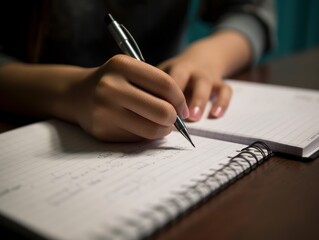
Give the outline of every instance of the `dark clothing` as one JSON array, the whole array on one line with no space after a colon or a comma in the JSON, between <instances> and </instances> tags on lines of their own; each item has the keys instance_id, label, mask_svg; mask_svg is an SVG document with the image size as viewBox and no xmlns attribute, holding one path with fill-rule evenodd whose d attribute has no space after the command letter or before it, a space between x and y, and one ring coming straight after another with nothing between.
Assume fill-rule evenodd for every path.
<instances>
[{"instance_id":1,"label":"dark clothing","mask_svg":"<svg viewBox=\"0 0 319 240\"><path fill-rule=\"evenodd\" d=\"M135 38L147 62L155 65L166 59L175 55L180 51L185 35L185 31L188 25L190 1L184 0L163 0L159 1L149 0L65 0L43 1L38 0L26 1L12 0L2 4L0 15L1 19L0 51L0 64L16 60L31 62L35 52L40 49L37 59L39 63L56 63L76 65L89 67L101 65L108 59L114 55L121 52L109 33L103 20L106 12L110 12L116 20L126 26ZM266 51L273 47L274 31L274 13L271 0L211 0L201 1L198 14L202 19L213 22L216 30L231 28L242 32L250 42L252 47L255 61Z\"/></svg>"}]
</instances>

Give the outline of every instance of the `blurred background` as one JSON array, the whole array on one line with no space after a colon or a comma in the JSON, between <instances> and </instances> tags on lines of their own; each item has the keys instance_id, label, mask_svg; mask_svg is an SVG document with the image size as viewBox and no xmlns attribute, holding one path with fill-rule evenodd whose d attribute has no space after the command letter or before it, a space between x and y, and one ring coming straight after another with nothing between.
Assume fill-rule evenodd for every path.
<instances>
[{"instance_id":1,"label":"blurred background","mask_svg":"<svg viewBox=\"0 0 319 240\"><path fill-rule=\"evenodd\" d=\"M273 51L260 60L260 63L264 63L270 60L290 54L300 52L312 48L319 47L319 0L274 0L277 14L277 46ZM188 33L188 42L194 41L201 36L208 33L211 26L195 18L195 14L200 0L192 0L192 6L190 14L190 17L193 21Z\"/></svg>"}]
</instances>

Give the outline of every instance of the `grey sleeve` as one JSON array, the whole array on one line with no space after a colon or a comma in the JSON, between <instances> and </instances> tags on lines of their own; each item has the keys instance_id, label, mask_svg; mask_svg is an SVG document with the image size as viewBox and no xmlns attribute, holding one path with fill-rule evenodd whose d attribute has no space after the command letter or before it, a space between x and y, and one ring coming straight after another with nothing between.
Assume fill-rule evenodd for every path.
<instances>
[{"instance_id":1,"label":"grey sleeve","mask_svg":"<svg viewBox=\"0 0 319 240\"><path fill-rule=\"evenodd\" d=\"M224 1L224 5L219 7L221 12L217 21L216 22L216 30L232 29L240 32L246 37L250 44L253 54L253 63L257 63L261 56L275 47L276 39L276 18L273 0L231 0L227 1ZM210 7L214 7L212 3Z\"/></svg>"}]
</instances>

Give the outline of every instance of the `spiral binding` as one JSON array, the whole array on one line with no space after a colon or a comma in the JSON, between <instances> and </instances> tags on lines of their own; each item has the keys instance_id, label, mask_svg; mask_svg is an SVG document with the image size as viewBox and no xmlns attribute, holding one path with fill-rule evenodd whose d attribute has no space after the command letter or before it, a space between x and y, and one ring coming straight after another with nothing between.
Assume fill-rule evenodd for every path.
<instances>
[{"instance_id":1,"label":"spiral binding","mask_svg":"<svg viewBox=\"0 0 319 240\"><path fill-rule=\"evenodd\" d=\"M202 174L202 179L193 179L193 184L189 185L182 192L177 192L172 198L164 200L162 204L154 207L148 212L139 213L139 219L126 219L124 224L125 226L125 231L121 231L120 229L113 229L113 233L116 235L116 239L147 239L167 226L170 225L189 212L198 207L203 203L227 187L233 182L246 175L263 162L271 157L273 154L268 145L261 141L257 141L238 151L237 155L230 157L228 163L223 165L221 169L209 169L213 172L210 174ZM151 226L146 230L145 225Z\"/></svg>"}]
</instances>

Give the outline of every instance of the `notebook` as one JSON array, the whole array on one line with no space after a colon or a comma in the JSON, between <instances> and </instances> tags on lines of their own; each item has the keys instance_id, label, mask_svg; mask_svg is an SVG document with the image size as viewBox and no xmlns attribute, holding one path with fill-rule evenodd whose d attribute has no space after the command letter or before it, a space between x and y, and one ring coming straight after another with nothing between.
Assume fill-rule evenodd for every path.
<instances>
[{"instance_id":1,"label":"notebook","mask_svg":"<svg viewBox=\"0 0 319 240\"><path fill-rule=\"evenodd\" d=\"M188 123L196 149L192 147L179 132L173 132L167 137L161 140L127 144L114 144L99 142L77 127L57 120L44 121L0 134L0 222L8 228L13 228L25 235L47 239L141 239L152 235L183 214L197 206L252 170L273 155L272 150L307 157L318 151L318 107L319 100L317 91L232 81L228 83L233 87L233 99L227 112L223 118L204 120L198 123Z\"/></svg>"},{"instance_id":2,"label":"notebook","mask_svg":"<svg viewBox=\"0 0 319 240\"><path fill-rule=\"evenodd\" d=\"M113 144L100 142L94 139L75 126L55 120L36 123L0 135L0 223L7 228L11 228L25 236L43 239L139 239L151 236L172 221L223 189L237 179L251 171L259 164L271 156L271 151L262 143L258 142L247 145L193 136L196 148L192 147L179 132L173 132L162 140L127 144Z\"/></svg>"},{"instance_id":3,"label":"notebook","mask_svg":"<svg viewBox=\"0 0 319 240\"><path fill-rule=\"evenodd\" d=\"M233 95L229 108L223 117L219 119L207 119L209 107L209 105L201 121L196 123L188 123L187 126L191 134L199 135L211 138L245 144L249 144L254 141L259 140L264 142L276 153L282 153L296 156L302 158L313 158L318 155L319 145L319 90L313 90L267 84L228 80L229 85L232 87Z\"/></svg>"}]
</instances>

